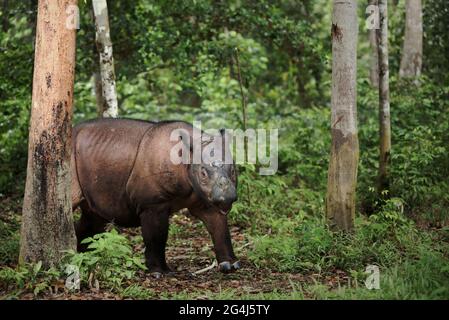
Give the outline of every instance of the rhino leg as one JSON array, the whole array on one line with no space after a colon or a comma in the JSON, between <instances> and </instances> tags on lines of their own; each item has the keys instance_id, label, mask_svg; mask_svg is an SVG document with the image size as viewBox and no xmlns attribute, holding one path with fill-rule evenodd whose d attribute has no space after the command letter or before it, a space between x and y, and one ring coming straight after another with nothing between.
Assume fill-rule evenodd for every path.
<instances>
[{"instance_id":1,"label":"rhino leg","mask_svg":"<svg viewBox=\"0 0 449 320\"><path fill-rule=\"evenodd\" d=\"M169 224L169 214L168 210L146 210L140 215L142 230L142 234L145 245L145 253L146 265L150 273L160 274L165 273L170 273L171 271L166 262L165 251L168 236Z\"/></svg>"},{"instance_id":2,"label":"rhino leg","mask_svg":"<svg viewBox=\"0 0 449 320\"><path fill-rule=\"evenodd\" d=\"M202 220L210 234L214 245L214 249L219 266L219 271L226 273L234 271L241 267L239 262L234 253L230 234L226 216L214 210L208 210L203 212L198 210L189 210L192 214Z\"/></svg>"},{"instance_id":3,"label":"rhino leg","mask_svg":"<svg viewBox=\"0 0 449 320\"><path fill-rule=\"evenodd\" d=\"M90 210L86 201L82 201L80 205L82 213L80 218L75 224L75 228L77 240L77 248L78 252L82 252L87 250L87 244L81 244L81 241L86 238L94 236L96 234L104 232L108 221L100 217Z\"/></svg>"}]
</instances>

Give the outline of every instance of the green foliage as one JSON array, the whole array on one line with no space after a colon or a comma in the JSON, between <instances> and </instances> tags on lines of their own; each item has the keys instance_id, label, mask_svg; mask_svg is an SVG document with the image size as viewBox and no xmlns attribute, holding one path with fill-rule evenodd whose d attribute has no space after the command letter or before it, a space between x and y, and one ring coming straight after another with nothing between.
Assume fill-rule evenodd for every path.
<instances>
[{"instance_id":1,"label":"green foliage","mask_svg":"<svg viewBox=\"0 0 449 320\"><path fill-rule=\"evenodd\" d=\"M443 0L426 0L424 3L423 13L424 43L424 73L428 75L440 83L447 85L449 84L448 68L449 64L449 58L447 54L449 51L449 35L447 31L447 21L449 21L449 11L447 1Z\"/></svg>"},{"instance_id":2,"label":"green foliage","mask_svg":"<svg viewBox=\"0 0 449 320\"><path fill-rule=\"evenodd\" d=\"M390 265L392 263L400 261L403 245L415 244L415 236L417 232L413 227L410 220L404 217L398 208L402 208L398 199L387 202L382 211L371 216L367 219L361 218L357 220L356 230L355 234L335 233L330 232L322 218L302 216L297 218L295 224L290 221L286 221L275 229L272 236L261 236L255 238L255 250L251 254L251 259L257 264L272 265L283 270L330 272L339 269L350 271L364 268L368 264ZM285 228L286 223L290 228Z\"/></svg>"},{"instance_id":3,"label":"green foliage","mask_svg":"<svg viewBox=\"0 0 449 320\"><path fill-rule=\"evenodd\" d=\"M127 299L131 299L142 300L150 299L154 296L154 292L151 290L135 284L134 284L127 287L120 292L120 294L123 298Z\"/></svg>"},{"instance_id":4,"label":"green foliage","mask_svg":"<svg viewBox=\"0 0 449 320\"><path fill-rule=\"evenodd\" d=\"M435 235L420 232L411 220L402 215L403 205L400 199L392 199L383 206L381 211L366 218L357 218L356 231L352 234L332 233L321 219L306 217L298 217L295 222L287 220L277 226L273 223L273 234L254 237L254 249L249 253L249 257L257 266L282 271L309 272L332 274L339 270L349 273L356 279L364 279L363 272L367 265L378 265L386 274L386 278L382 284L389 288L385 296L392 298L420 298L424 297L435 298L448 297L447 284L449 280L447 266L448 262L447 249L447 242L441 245L433 243ZM392 285L392 281L399 282L398 288ZM418 277L412 281L408 279Z\"/></svg>"},{"instance_id":5,"label":"green foliage","mask_svg":"<svg viewBox=\"0 0 449 320\"><path fill-rule=\"evenodd\" d=\"M12 292L12 295L16 294L22 291L32 292L36 297L45 290L49 290L54 282L60 278L61 274L57 269L53 268L46 270L42 269L42 263L39 262L35 264L31 264L21 265L16 268L6 267L0 269L0 289Z\"/></svg>"},{"instance_id":6,"label":"green foliage","mask_svg":"<svg viewBox=\"0 0 449 320\"><path fill-rule=\"evenodd\" d=\"M23 189L22 185L16 183L18 177L23 178L26 161L29 111L31 103L31 89L33 54L32 42L33 36L26 17L16 13L10 18L9 24L15 26L6 32L0 30L0 195L7 193L11 189ZM17 4L17 9L18 13L25 10L22 4Z\"/></svg>"},{"instance_id":7,"label":"green foliage","mask_svg":"<svg viewBox=\"0 0 449 320\"><path fill-rule=\"evenodd\" d=\"M449 164L447 156L449 143L448 88L433 82L423 76L422 83L418 86L410 81L399 80L392 78L391 106L392 128L392 141L390 195L404 199L406 213L423 220L436 224L440 221L443 225L448 218L448 199L447 195L448 183L446 178L449 173ZM377 97L367 82L359 81L359 96L363 97L359 103L359 124L360 155L358 193L363 211L373 212L373 205L376 201L378 195L373 191L377 189L378 148Z\"/></svg>"},{"instance_id":8,"label":"green foliage","mask_svg":"<svg viewBox=\"0 0 449 320\"><path fill-rule=\"evenodd\" d=\"M109 232L98 234L91 238L87 238L82 242L88 244L88 251L80 253L69 251L64 258L60 266L56 268L52 268L44 270L41 263L20 265L15 268L5 267L0 267L0 288L13 293L24 292L31 292L36 296L46 290L51 290L54 285L60 282L64 282L67 276L65 268L68 264L78 267L81 286L92 287L100 286L103 288L107 288L118 291L119 294L126 298L140 299L151 298L152 292L144 288L134 285L124 287L127 281L131 280L136 276L136 272L147 269L142 262L142 257L134 255L129 240L114 229Z\"/></svg>"},{"instance_id":9,"label":"green foliage","mask_svg":"<svg viewBox=\"0 0 449 320\"><path fill-rule=\"evenodd\" d=\"M67 263L79 267L81 283L92 286L97 279L100 285L112 288L118 288L122 285L124 280L128 280L133 278L138 270L145 270L146 268L142 263L142 257L137 256L133 256L133 252L128 239L118 233L114 228L111 231L95 235L91 238L84 239L81 243L88 244L88 251L79 253L71 251L67 253Z\"/></svg>"},{"instance_id":10,"label":"green foliage","mask_svg":"<svg viewBox=\"0 0 449 320\"><path fill-rule=\"evenodd\" d=\"M4 221L0 218L0 244L1 242L0 251L0 265L10 265L16 262L19 251L19 233L20 227L18 221L13 219Z\"/></svg>"},{"instance_id":11,"label":"green foliage","mask_svg":"<svg viewBox=\"0 0 449 320\"><path fill-rule=\"evenodd\" d=\"M380 281L379 290L367 290L362 281L358 282L354 281L352 286L341 286L335 290L330 290L325 286L318 284L307 286L304 289L315 299L386 299L390 300L405 299L434 299L443 300L448 299L449 295L449 275L447 265L447 258L435 251L423 250L419 252L419 258L412 260L405 260L403 264L387 269L380 269Z\"/></svg>"}]
</instances>

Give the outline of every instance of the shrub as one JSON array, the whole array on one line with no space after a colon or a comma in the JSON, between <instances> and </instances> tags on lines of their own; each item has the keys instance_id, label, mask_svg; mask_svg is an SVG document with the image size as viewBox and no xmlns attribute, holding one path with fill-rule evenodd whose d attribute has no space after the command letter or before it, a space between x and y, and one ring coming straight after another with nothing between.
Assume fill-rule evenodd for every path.
<instances>
[{"instance_id":1,"label":"shrub","mask_svg":"<svg viewBox=\"0 0 449 320\"><path fill-rule=\"evenodd\" d=\"M138 270L142 270L146 269L142 262L142 257L138 256L133 256L133 252L129 240L114 229L109 232L102 233L89 238L84 239L81 243L88 244L88 251L77 253L73 251L69 251L66 258L67 263L79 267L81 283L87 285L92 286L97 280L100 285L115 289L120 287L124 280L133 278Z\"/></svg>"},{"instance_id":2,"label":"shrub","mask_svg":"<svg viewBox=\"0 0 449 320\"><path fill-rule=\"evenodd\" d=\"M398 199L390 199L384 206L380 212L369 217L359 217L356 221L356 230L353 234L333 233L328 229L323 219L307 216L300 217L294 222L290 222L290 228L277 228L272 235L258 236L254 237L255 247L249 254L249 258L257 265L274 269L301 272L316 272L331 273L338 269L348 272L361 272L368 264L376 264L385 268L400 264L406 259L412 260L417 259L422 251L434 252L431 239L427 234L419 232L412 221L404 216L402 208L402 202ZM292 228L292 224L296 224L296 228Z\"/></svg>"},{"instance_id":3,"label":"shrub","mask_svg":"<svg viewBox=\"0 0 449 320\"><path fill-rule=\"evenodd\" d=\"M31 291L36 296L45 290L50 288L52 284L60 278L61 274L57 269L53 268L46 270L42 269L42 263L40 262L34 264L27 264L19 266L15 268L8 267L0 268L0 289L9 290L12 292L8 296L14 296L14 289L20 292L23 291Z\"/></svg>"}]
</instances>

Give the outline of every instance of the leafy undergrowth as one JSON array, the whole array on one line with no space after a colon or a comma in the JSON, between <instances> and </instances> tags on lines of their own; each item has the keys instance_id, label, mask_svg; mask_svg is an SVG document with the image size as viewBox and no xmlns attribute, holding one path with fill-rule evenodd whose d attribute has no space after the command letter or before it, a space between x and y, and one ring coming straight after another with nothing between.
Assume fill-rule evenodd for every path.
<instances>
[{"instance_id":1,"label":"leafy undergrowth","mask_svg":"<svg viewBox=\"0 0 449 320\"><path fill-rule=\"evenodd\" d=\"M43 270L40 264L0 268L0 296L4 299L257 299L429 299L449 298L449 272L446 246L431 247L433 242L445 243L449 237L448 230L443 229L432 235L439 235L440 239L433 239L410 233L413 228L409 221L390 213L358 222L358 234L350 236L337 235L333 238L319 221L298 217L301 223L296 225L293 221L280 223L266 236L250 236L237 226L231 229L236 254L242 259L243 269L236 273L227 275L220 274L214 269L195 275L191 273L210 266L213 261L213 253L208 235L201 223L185 215L177 214L172 219L167 255L169 264L177 273L173 276L156 279L146 273L143 263L143 245L139 227L135 229L112 230L88 240L92 251L77 254L69 251L64 266L59 269ZM367 290L364 284L366 276L363 272L366 265L371 263L380 265L380 290ZM80 272L80 290L69 290L65 287L67 264L78 265ZM378 219L391 219L388 230L381 230L385 225ZM298 240L290 236L290 232L296 234ZM403 228L407 228L407 235L401 233ZM394 240L395 236L406 237Z\"/></svg>"},{"instance_id":2,"label":"leafy undergrowth","mask_svg":"<svg viewBox=\"0 0 449 320\"><path fill-rule=\"evenodd\" d=\"M248 253L250 259L259 267L271 266L286 272L298 272L304 274L317 274L323 277L333 277L338 274L349 275L346 284L338 283L337 287L330 291L328 286L318 282L306 287L308 295L320 299L331 298L364 299L368 298L389 299L449 299L449 227L427 230L418 228L413 221L403 214L401 201L397 199L390 199L379 212L368 217L361 216L356 219L356 229L353 234L333 233L329 231L323 220L315 217L297 215L295 220L289 219L279 220L276 228L272 229L271 235L257 235L253 237L254 249ZM379 290L367 290L364 283L368 275L366 271L368 266L379 268Z\"/></svg>"},{"instance_id":3,"label":"leafy undergrowth","mask_svg":"<svg viewBox=\"0 0 449 320\"><path fill-rule=\"evenodd\" d=\"M213 269L197 275L191 274L212 264L213 256L210 238L201 223L183 215L175 215L172 219L167 257L169 265L176 271L175 275L156 279L146 273L143 264L143 252L144 248L140 234L140 229L113 230L90 239L91 251L77 254L69 251L63 269L42 270L40 264L17 267L8 267L0 268L0 296L5 299L168 299L182 299L186 298L205 299L252 298L302 298L303 294L297 290L296 285L306 280L302 275L277 272L273 270L258 268L244 258L251 247L249 241L239 228L231 228L236 253L242 260L244 268L236 274L224 275ZM80 272L80 290L69 291L65 287L67 264L78 265Z\"/></svg>"}]
</instances>

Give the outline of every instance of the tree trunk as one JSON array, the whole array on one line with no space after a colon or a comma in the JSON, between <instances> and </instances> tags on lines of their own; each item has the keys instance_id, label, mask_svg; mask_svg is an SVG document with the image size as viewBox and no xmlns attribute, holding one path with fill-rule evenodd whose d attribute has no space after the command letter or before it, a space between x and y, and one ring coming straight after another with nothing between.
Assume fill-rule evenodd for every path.
<instances>
[{"instance_id":1,"label":"tree trunk","mask_svg":"<svg viewBox=\"0 0 449 320\"><path fill-rule=\"evenodd\" d=\"M371 84L374 88L378 88L379 86L379 62L378 51L377 38L376 33L377 33L376 29L370 29L369 32L369 41L371 50L370 71L370 80ZM378 6L378 0L369 0L369 5L373 5Z\"/></svg>"},{"instance_id":2,"label":"tree trunk","mask_svg":"<svg viewBox=\"0 0 449 320\"><path fill-rule=\"evenodd\" d=\"M380 24L380 28L377 32L377 38L379 50L379 116L380 138L379 180L379 192L381 193L389 188L389 165L390 161L391 139L390 116L389 83L388 35L388 11L387 0L379 0Z\"/></svg>"},{"instance_id":3,"label":"tree trunk","mask_svg":"<svg viewBox=\"0 0 449 320\"><path fill-rule=\"evenodd\" d=\"M41 261L45 267L53 266L59 262L63 254L62 250L76 249L76 241L73 223L71 201L71 177L70 170L73 92L75 60L76 30L66 28L66 22L67 18L66 9L69 5L77 5L77 0L59 0L55 1L39 0L38 6L37 30L30 130L29 137L27 174L22 217L20 258L20 262L34 262Z\"/></svg>"},{"instance_id":4,"label":"tree trunk","mask_svg":"<svg viewBox=\"0 0 449 320\"><path fill-rule=\"evenodd\" d=\"M329 166L326 211L328 222L331 229L349 231L353 229L355 213L355 197L359 151L357 129L356 83L357 65L357 45L358 35L357 0L351 0L345 1L333 0L332 45L333 58L332 65L332 97L331 106L332 110L331 121L332 140L330 161Z\"/></svg>"},{"instance_id":5,"label":"tree trunk","mask_svg":"<svg viewBox=\"0 0 449 320\"><path fill-rule=\"evenodd\" d=\"M298 97L298 103L300 107L306 108L310 107L310 102L307 94L306 85L307 81L306 76L306 70L304 64L304 53L303 49L299 49L301 50L298 50L298 57L295 58L294 61L296 65L297 70L296 71L297 87Z\"/></svg>"},{"instance_id":6,"label":"tree trunk","mask_svg":"<svg viewBox=\"0 0 449 320\"><path fill-rule=\"evenodd\" d=\"M93 0L93 8L95 20L96 32L96 44L100 59L100 64L101 84L103 95L103 103L102 108L99 112L104 117L118 117L118 105L116 87L116 80L114 66L112 43L111 41L109 24L107 4L106 0Z\"/></svg>"},{"instance_id":7,"label":"tree trunk","mask_svg":"<svg viewBox=\"0 0 449 320\"><path fill-rule=\"evenodd\" d=\"M421 74L423 50L423 37L422 4L422 0L406 0L406 22L405 35L400 70L400 77L406 77L410 78L419 77Z\"/></svg>"},{"instance_id":8,"label":"tree trunk","mask_svg":"<svg viewBox=\"0 0 449 320\"><path fill-rule=\"evenodd\" d=\"M95 70L93 74L92 80L93 80L96 102L98 115L99 117L103 117L105 109L106 102L103 96L103 92L101 74L99 70Z\"/></svg>"},{"instance_id":9,"label":"tree trunk","mask_svg":"<svg viewBox=\"0 0 449 320\"><path fill-rule=\"evenodd\" d=\"M6 33L8 31L9 27L9 0L3 0L2 11L2 31Z\"/></svg>"}]
</instances>

